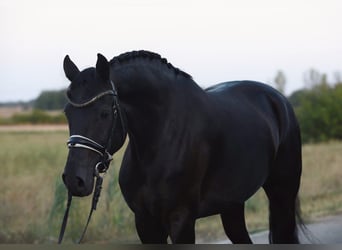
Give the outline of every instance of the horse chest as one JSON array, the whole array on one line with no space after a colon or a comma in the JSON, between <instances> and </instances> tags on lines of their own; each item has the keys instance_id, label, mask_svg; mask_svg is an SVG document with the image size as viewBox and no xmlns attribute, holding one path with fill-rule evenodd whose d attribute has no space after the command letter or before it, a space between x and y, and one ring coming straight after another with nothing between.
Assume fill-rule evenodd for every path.
<instances>
[{"instance_id":1,"label":"horse chest","mask_svg":"<svg viewBox=\"0 0 342 250\"><path fill-rule=\"evenodd\" d=\"M150 186L144 184L142 185L135 185L133 190L131 186L131 193L128 194L124 192L126 200L128 204L135 213L145 213L147 212L152 215L159 216L161 215L163 210L168 206L169 200L166 195L156 191L156 187Z\"/></svg>"}]
</instances>

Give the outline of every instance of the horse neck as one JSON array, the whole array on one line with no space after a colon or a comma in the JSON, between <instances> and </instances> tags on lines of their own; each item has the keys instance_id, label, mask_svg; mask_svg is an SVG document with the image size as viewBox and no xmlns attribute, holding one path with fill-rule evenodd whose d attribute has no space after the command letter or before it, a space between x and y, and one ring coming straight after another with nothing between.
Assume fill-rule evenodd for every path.
<instances>
[{"instance_id":1,"label":"horse neck","mask_svg":"<svg viewBox=\"0 0 342 250\"><path fill-rule=\"evenodd\" d=\"M163 72L159 74L146 68L140 67L126 67L121 70L113 69L111 73L113 81L117 89L120 102L126 117L127 122L128 134L132 142L139 150L141 155L145 154L141 150L149 150L149 146L153 152L156 147L160 147L160 144L168 144L167 140L173 140L174 138L170 137L170 130L177 131L182 131L184 126L187 126L190 118L194 122L196 114L201 108L201 104L200 97L205 95L204 91L197 86L192 80L181 76L176 76Z\"/></svg>"}]
</instances>

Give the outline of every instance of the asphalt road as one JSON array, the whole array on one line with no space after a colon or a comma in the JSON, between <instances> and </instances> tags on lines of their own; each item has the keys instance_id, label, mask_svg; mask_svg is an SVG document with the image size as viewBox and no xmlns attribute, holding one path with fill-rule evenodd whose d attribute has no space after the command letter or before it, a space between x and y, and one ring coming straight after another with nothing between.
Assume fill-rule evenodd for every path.
<instances>
[{"instance_id":1,"label":"asphalt road","mask_svg":"<svg viewBox=\"0 0 342 250\"><path fill-rule=\"evenodd\" d=\"M320 220L314 223L305 226L309 229L306 237L300 230L300 242L304 244L342 244L342 215L338 216L333 216L326 218ZM268 231L264 231L256 234L251 235L251 238L254 244L268 244ZM219 244L228 244L232 243L228 240L223 240L215 243Z\"/></svg>"}]
</instances>

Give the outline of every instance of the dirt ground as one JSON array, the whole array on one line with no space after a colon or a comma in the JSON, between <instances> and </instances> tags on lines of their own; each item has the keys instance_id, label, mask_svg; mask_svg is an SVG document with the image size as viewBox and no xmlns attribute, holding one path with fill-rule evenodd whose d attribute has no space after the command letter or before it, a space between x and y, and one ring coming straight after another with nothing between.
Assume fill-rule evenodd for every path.
<instances>
[{"instance_id":1,"label":"dirt ground","mask_svg":"<svg viewBox=\"0 0 342 250\"><path fill-rule=\"evenodd\" d=\"M34 132L39 131L37 132L46 131L67 131L68 129L68 125L64 124L62 125L1 125L0 128L0 132Z\"/></svg>"},{"instance_id":2,"label":"dirt ground","mask_svg":"<svg viewBox=\"0 0 342 250\"><path fill-rule=\"evenodd\" d=\"M300 230L299 233L299 239L302 244L342 244L342 215L336 215L320 219L313 223L306 225L306 231L304 232ZM254 244L268 244L268 231L264 231L251 235L251 238ZM215 242L217 244L231 244L230 240L226 239L221 241Z\"/></svg>"},{"instance_id":3,"label":"dirt ground","mask_svg":"<svg viewBox=\"0 0 342 250\"><path fill-rule=\"evenodd\" d=\"M28 113L32 111L32 108L26 109L20 105L16 105L18 106L8 107L0 107L0 117L3 118L9 118L14 115L16 114L23 113Z\"/></svg>"}]
</instances>

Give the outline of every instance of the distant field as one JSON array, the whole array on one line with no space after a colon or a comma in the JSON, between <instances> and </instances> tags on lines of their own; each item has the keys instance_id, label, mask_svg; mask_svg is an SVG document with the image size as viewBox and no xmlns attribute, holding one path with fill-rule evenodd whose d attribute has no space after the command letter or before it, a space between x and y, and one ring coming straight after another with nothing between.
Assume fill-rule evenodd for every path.
<instances>
[{"instance_id":1,"label":"distant field","mask_svg":"<svg viewBox=\"0 0 342 250\"><path fill-rule=\"evenodd\" d=\"M0 125L0 132L47 132L47 131L51 132L62 131L67 131L68 129L68 125L64 124L60 125L52 125L48 124L50 125Z\"/></svg>"},{"instance_id":2,"label":"distant field","mask_svg":"<svg viewBox=\"0 0 342 250\"><path fill-rule=\"evenodd\" d=\"M31 109L27 110L26 110L21 106L17 105L19 106L9 107L0 107L0 118L8 118L16 114L21 113L19 114L31 112Z\"/></svg>"},{"instance_id":3,"label":"distant field","mask_svg":"<svg viewBox=\"0 0 342 250\"><path fill-rule=\"evenodd\" d=\"M0 146L1 174L3 178L0 184L1 193L0 200L0 243L10 242L25 243L39 243L56 242L57 237L65 206L66 192L61 177L67 154L66 141L68 137L68 131L59 127L54 129L45 127L26 129L0 130ZM303 147L303 163L304 167L302 181L301 196L303 215L306 220L312 220L319 217L342 212L342 172L341 168L342 158L342 142L332 142L327 144L307 145ZM115 155L115 160L105 178L103 191L101 195L99 206L95 213L86 236L86 241L97 242L138 242L134 227L132 214L124 202L117 183L117 175L122 156L123 149ZM256 196L247 202L246 213L249 231L258 231L267 227L268 212L266 199L263 193L259 192ZM85 223L90 205L90 198L75 198L72 206L69 223L66 233L66 242L77 239ZM199 220L196 225L197 237L206 240L220 239L224 237L223 230L217 216Z\"/></svg>"},{"instance_id":4,"label":"distant field","mask_svg":"<svg viewBox=\"0 0 342 250\"><path fill-rule=\"evenodd\" d=\"M32 112L33 110L33 108L25 108L21 105L16 105L18 106L8 107L1 107L0 105L0 118L9 118L17 114L27 114ZM45 110L44 112L50 115L58 115L63 111L61 110Z\"/></svg>"}]
</instances>

